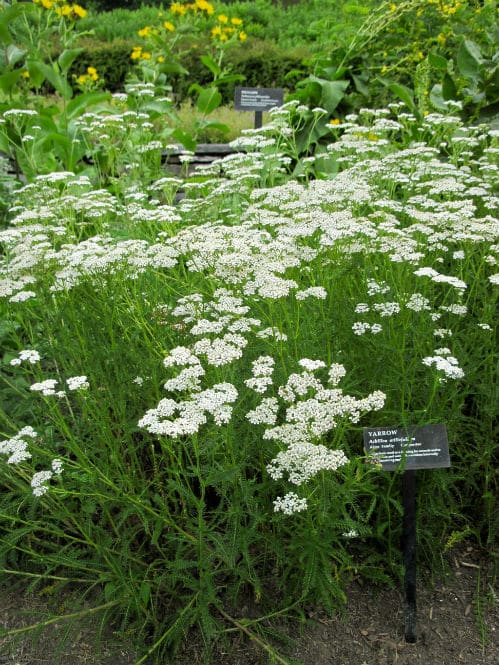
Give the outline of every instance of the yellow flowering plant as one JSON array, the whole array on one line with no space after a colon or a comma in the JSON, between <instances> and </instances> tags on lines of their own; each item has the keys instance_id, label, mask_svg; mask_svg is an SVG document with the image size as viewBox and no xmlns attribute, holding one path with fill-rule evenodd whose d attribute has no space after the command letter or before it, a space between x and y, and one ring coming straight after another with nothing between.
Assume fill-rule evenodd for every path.
<instances>
[{"instance_id":1,"label":"yellow flowering plant","mask_svg":"<svg viewBox=\"0 0 499 665\"><path fill-rule=\"evenodd\" d=\"M130 56L137 66L136 71L141 80L165 87L171 75L187 75L188 71L184 68L185 55L192 52L193 48L202 48L206 52L199 57L201 61L211 74L212 80L206 87L196 83L190 86L189 93L196 97L196 108L201 117L196 120L195 137L188 135L178 129L177 138L190 149L194 148L196 135L209 127L213 127L225 133L230 129L223 124L210 122L206 118L223 102L219 86L243 80L242 76L233 73L223 64L226 51L234 45L245 41L247 36L243 29L243 20L217 10L215 6L206 0L196 0L192 2L174 2L170 5L168 13L160 10L157 24L143 26L137 33L138 43L134 46Z\"/></svg>"},{"instance_id":2,"label":"yellow flowering plant","mask_svg":"<svg viewBox=\"0 0 499 665\"><path fill-rule=\"evenodd\" d=\"M29 178L37 169L47 173L56 170L76 170L85 152L85 147L74 121L91 106L110 98L110 93L96 89L102 85L98 72L90 65L82 75L71 78L69 72L75 60L83 50L77 47L77 39L86 33L80 32L77 26L80 19L85 17L86 11L81 5L60 0L34 0L30 2L20 2L12 0L12 4L0 9L0 54L7 54L0 80L0 110L4 112L22 106L25 111L22 125L15 121L15 114L0 126L0 149L11 156L16 163L21 165ZM55 90L57 98L55 103L44 94L47 83ZM29 144L29 156L23 138L26 133L34 137ZM73 85L82 94L74 95Z\"/></svg>"},{"instance_id":3,"label":"yellow flowering plant","mask_svg":"<svg viewBox=\"0 0 499 665\"><path fill-rule=\"evenodd\" d=\"M68 80L69 69L82 50L75 47L76 40L84 34L77 29L77 22L87 15L87 10L77 3L69 3L64 0L34 0L30 3L14 1L7 9L2 10L2 28L0 32L0 45L17 56L7 64L18 66L22 62L29 74L30 86L38 92L46 80L64 100L71 99L73 92ZM5 80L0 76L0 90L6 92ZM54 55L54 44L59 52L57 56ZM15 92L11 87L10 92Z\"/></svg>"}]
</instances>

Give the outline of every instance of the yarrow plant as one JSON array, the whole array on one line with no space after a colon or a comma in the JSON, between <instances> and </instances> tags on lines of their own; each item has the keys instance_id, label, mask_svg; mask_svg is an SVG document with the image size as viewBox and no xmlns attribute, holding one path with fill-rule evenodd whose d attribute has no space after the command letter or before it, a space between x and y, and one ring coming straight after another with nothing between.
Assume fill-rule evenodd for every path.
<instances>
[{"instance_id":1,"label":"yarrow plant","mask_svg":"<svg viewBox=\"0 0 499 665\"><path fill-rule=\"evenodd\" d=\"M113 99L113 113L82 114L76 123L96 164L86 174L67 170L36 174L14 191L8 226L0 230L1 392L2 567L26 575L36 588L50 574L60 586L78 581L82 599L97 598L95 605L71 608L71 617L101 611L105 621L123 620L136 630L140 664L150 657L161 663L195 624L208 642L241 622L226 609L250 593L264 611L289 613L291 606L319 603L332 610L344 600L344 587L353 574L388 583L401 569L398 549L401 500L395 475L383 473L363 452L362 428L446 423L453 467L421 475L420 502L427 519L417 526L423 551L435 553L453 531L465 528L486 548L494 542L497 483L494 473L497 366L495 345L499 240L496 154L482 151L497 144L497 136L486 126L470 127L437 113L419 121L398 104L357 114L331 126L326 158L335 165L334 178L294 174L297 136L290 121L298 108L294 102L272 113L270 123L241 137L245 150L201 168L185 180L154 168L154 115L155 85L142 82ZM24 132L36 132L37 114L9 114ZM261 631L261 618L243 625L270 649ZM472 157L463 162L455 136L469 140Z\"/></svg>"}]
</instances>

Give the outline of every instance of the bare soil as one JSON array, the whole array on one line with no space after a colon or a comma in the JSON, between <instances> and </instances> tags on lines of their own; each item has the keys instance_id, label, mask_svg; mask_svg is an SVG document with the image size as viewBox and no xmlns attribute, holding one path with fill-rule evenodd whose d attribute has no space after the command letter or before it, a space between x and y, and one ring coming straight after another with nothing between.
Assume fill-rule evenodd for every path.
<instances>
[{"instance_id":1,"label":"bare soil","mask_svg":"<svg viewBox=\"0 0 499 665\"><path fill-rule=\"evenodd\" d=\"M403 597L399 589L376 588L355 580L347 589L348 604L343 616L331 617L310 607L307 622L288 623L277 626L277 630L289 638L283 642L274 642L273 646L282 658L309 665L469 665L499 665L499 590L492 582L490 562L484 560L478 550L468 544L451 557L452 573L430 584L427 574L420 573L417 592L418 610L417 642L413 644L405 642ZM0 656L0 665L132 665L137 660L133 640L124 641L108 630L99 646L97 642L98 625L87 621L68 630L64 625L52 625L36 638L24 637L10 646L4 641ZM12 629L28 625L47 614L47 601L40 597L23 594L18 588L4 589L0 599L0 622L5 629ZM263 665L269 662L267 655L260 646L243 634L235 633L230 646L221 646L214 652L211 665ZM164 665L201 665L203 648L193 635L185 651ZM243 618L246 608L241 608L238 618Z\"/></svg>"}]
</instances>

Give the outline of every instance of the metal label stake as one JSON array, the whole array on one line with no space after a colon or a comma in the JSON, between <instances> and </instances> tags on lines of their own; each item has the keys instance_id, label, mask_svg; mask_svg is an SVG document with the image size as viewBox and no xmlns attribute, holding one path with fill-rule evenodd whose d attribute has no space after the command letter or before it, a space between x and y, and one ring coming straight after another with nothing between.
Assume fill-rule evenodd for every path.
<instances>
[{"instance_id":1,"label":"metal label stake","mask_svg":"<svg viewBox=\"0 0 499 665\"><path fill-rule=\"evenodd\" d=\"M416 487L414 470L406 470L402 476L403 521L402 546L405 571L404 583L405 601L405 640L409 643L415 643L417 639L416 627L417 621L416 588L416 551L417 547L416 528Z\"/></svg>"},{"instance_id":2,"label":"metal label stake","mask_svg":"<svg viewBox=\"0 0 499 665\"><path fill-rule=\"evenodd\" d=\"M415 469L450 468L450 461L446 429L443 423L418 427L410 426L405 428L389 427L365 429L363 435L365 452L373 455L373 461L379 463L384 471L404 470L402 474L402 499L403 503L402 548L405 572L404 577L405 613L405 640L409 643L415 643L417 639L416 625L417 621L416 592L416 555L417 547L416 524L416 494Z\"/></svg>"}]
</instances>

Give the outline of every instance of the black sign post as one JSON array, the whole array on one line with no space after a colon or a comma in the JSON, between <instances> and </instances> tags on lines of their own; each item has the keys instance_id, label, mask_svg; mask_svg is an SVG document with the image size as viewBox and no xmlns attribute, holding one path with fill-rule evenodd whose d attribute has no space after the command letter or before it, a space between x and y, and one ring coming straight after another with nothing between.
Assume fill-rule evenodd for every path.
<instances>
[{"instance_id":1,"label":"black sign post","mask_svg":"<svg viewBox=\"0 0 499 665\"><path fill-rule=\"evenodd\" d=\"M234 107L236 110L249 111L255 111L255 121L254 125L256 129L261 127L263 122L263 112L282 105L284 93L283 89L279 88L248 88L239 86L235 88Z\"/></svg>"},{"instance_id":2,"label":"black sign post","mask_svg":"<svg viewBox=\"0 0 499 665\"><path fill-rule=\"evenodd\" d=\"M417 546L416 527L416 494L415 471L419 469L440 468L450 467L450 461L446 429L442 424L418 427L399 428L393 427L365 429L363 435L366 452L372 454L375 461L380 463L384 471L390 471L400 468L405 469L402 476L403 522L402 545L405 573L404 582L405 604L405 641L412 644L417 641L416 574L416 550Z\"/></svg>"}]
</instances>

